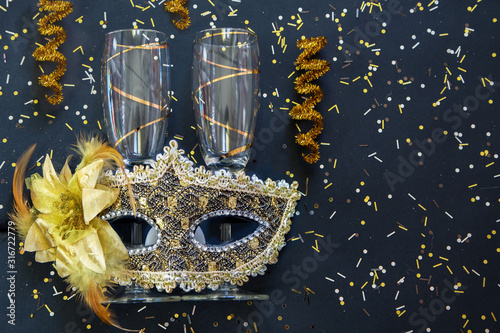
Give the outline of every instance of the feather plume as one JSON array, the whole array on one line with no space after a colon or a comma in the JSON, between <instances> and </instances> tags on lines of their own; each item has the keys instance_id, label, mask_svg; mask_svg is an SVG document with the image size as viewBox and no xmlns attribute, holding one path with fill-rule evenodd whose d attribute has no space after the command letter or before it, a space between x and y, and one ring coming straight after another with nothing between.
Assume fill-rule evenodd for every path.
<instances>
[{"instance_id":1,"label":"feather plume","mask_svg":"<svg viewBox=\"0 0 500 333\"><path fill-rule=\"evenodd\" d=\"M82 191L79 197L70 191L71 184L79 178L72 174L67 162L58 176L56 173L49 158L44 163L44 177L37 174L26 180L32 196L33 208L23 198L24 181L28 164L36 145L32 145L17 161L13 182L14 207L11 217L16 224L16 228L28 251L36 251L36 260L42 262L55 261L55 266L60 276L64 278L86 305L90 307L103 322L123 330L114 317L103 304L107 300L103 288L112 289L111 282L112 277L126 278L127 273L126 266L128 253L120 238L109 224L97 217L91 219L88 223L84 223L82 209ZM116 165L121 168L124 174L124 164L120 154L100 139L80 136L75 149L83 159L75 171L90 172L94 169L81 170L100 160L107 169ZM71 238L71 231L86 231L84 238ZM94 256L87 255L88 246L96 247ZM130 200L134 203L130 183L129 185ZM65 216L64 209L69 209L72 213ZM95 258L100 253L101 262ZM47 239L48 228L52 231ZM60 257L56 253L67 253ZM140 331L127 329L127 331L136 332ZM95 184L87 188L91 190ZM51 193L47 195L46 189ZM79 198L81 203L75 201Z\"/></svg>"},{"instance_id":2,"label":"feather plume","mask_svg":"<svg viewBox=\"0 0 500 333\"><path fill-rule=\"evenodd\" d=\"M124 167L125 167L121 154L115 149L111 147L102 139L94 137L90 138L84 135L80 135L77 140L74 150L80 155L82 160L76 169L77 171L96 160L100 159L104 161L104 170L111 168L114 164L119 167L124 175L126 175ZM136 214L136 205L131 186L127 179L128 191L131 207L134 213L134 217Z\"/></svg>"},{"instance_id":3,"label":"feather plume","mask_svg":"<svg viewBox=\"0 0 500 333\"><path fill-rule=\"evenodd\" d=\"M13 213L9 214L10 218L15 222L16 229L21 238L25 239L28 231L34 221L30 211L30 207L23 197L23 193L24 183L27 166L37 144L34 144L21 155L17 161L13 179L13 194L14 202Z\"/></svg>"}]
</instances>

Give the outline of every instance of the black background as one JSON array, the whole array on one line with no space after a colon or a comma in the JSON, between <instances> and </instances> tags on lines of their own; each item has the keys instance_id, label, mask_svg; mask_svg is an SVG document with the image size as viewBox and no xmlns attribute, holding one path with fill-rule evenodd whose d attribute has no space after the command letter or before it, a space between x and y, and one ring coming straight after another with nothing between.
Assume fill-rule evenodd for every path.
<instances>
[{"instance_id":1,"label":"black background","mask_svg":"<svg viewBox=\"0 0 500 333\"><path fill-rule=\"evenodd\" d=\"M146 328L146 332L165 332L158 324L169 323L166 332L411 332L498 332L500 285L498 227L500 199L498 149L498 83L500 79L498 38L500 9L499 1L430 0L426 2L408 1L379 1L384 13L376 6L359 11L363 1L217 1L187 1L193 24L183 32L176 29L158 1L145 11L127 1L74 1L74 11L61 22L69 37L60 49L68 58L68 70L62 82L75 85L64 87L64 101L58 106L49 105L44 98L45 91L36 84L40 66L31 56L38 43L45 43L36 30L37 1L14 0L0 7L0 220L5 231L11 207L13 164L30 143L38 143L30 172L41 172L35 161L51 151L55 169L60 170L78 133L102 134L97 121L103 124L100 87L100 70L104 33L117 29L139 27L154 28L171 35L170 44L174 97L168 140L181 135L179 145L189 153L196 145L191 107L189 78L192 39L196 31L212 27L249 27L259 35L262 97L256 132L256 148L246 172L262 178L297 180L304 195L298 204L287 246L281 251L278 264L269 267L266 275L252 278L245 289L272 294L271 302L191 302L125 305L112 306L124 328ZM16 254L15 294L16 306L15 327L7 323L8 268L2 259L1 293L1 324L10 331L73 332L115 332L73 299L64 302L63 297L72 295L50 264L36 264L33 253ZM294 43L302 37L326 36L329 44L316 56L331 62L331 70L316 82L325 90L325 98L316 108L324 117L320 162L310 166L301 159L302 150L294 142L296 123L283 115L302 98L294 92L294 61L300 53ZM424 148L417 144L447 130L444 142L429 144ZM2 232L2 258L6 258L8 232ZM274 28L280 29L287 46L284 53ZM453 109L467 102L470 109L461 115ZM442 92L448 67L450 88ZM85 80L88 70L90 65L95 83ZM391 188L385 176L398 175ZM202 164L198 147L192 157ZM134 4L146 8L147 1L134 0ZM301 122L300 129L306 131L310 123ZM413 168L408 160L424 162ZM379 269L373 288L373 269ZM106 29L100 24L106 11ZM312 249L317 239L320 253ZM54 287L63 293L53 297ZM230 5L237 15L229 17ZM305 287L314 292L305 297ZM92 84L97 93L91 94Z\"/></svg>"}]
</instances>

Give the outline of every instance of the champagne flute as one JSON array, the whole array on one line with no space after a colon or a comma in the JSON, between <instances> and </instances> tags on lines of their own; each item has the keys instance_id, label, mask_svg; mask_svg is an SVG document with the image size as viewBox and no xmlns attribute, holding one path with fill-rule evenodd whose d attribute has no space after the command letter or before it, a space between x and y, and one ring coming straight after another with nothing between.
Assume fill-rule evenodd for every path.
<instances>
[{"instance_id":1,"label":"champagne flute","mask_svg":"<svg viewBox=\"0 0 500 333\"><path fill-rule=\"evenodd\" d=\"M245 29L225 28L218 28L199 31L195 36L193 47L192 70L192 93L194 117L196 121L198 138L204 160L208 168L214 171L223 170L233 173L239 172L244 169L250 157L259 103L259 53L257 37L254 33ZM249 300L269 299L268 295L256 294L245 292L226 282L215 292L204 295L183 296L183 299L194 299L217 300L222 299ZM232 242L231 223L222 223L220 237L222 242Z\"/></svg>"}]
</instances>

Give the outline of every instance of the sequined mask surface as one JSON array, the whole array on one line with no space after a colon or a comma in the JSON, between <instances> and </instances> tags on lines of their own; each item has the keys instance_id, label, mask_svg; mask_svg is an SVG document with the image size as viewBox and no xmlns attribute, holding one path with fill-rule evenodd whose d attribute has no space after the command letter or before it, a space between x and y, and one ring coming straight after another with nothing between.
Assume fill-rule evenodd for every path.
<instances>
[{"instance_id":1,"label":"sequined mask surface","mask_svg":"<svg viewBox=\"0 0 500 333\"><path fill-rule=\"evenodd\" d=\"M279 250L285 245L284 236L289 230L296 203L299 197L297 181L289 185L284 181L274 182L269 179L264 182L255 176L250 177L242 173L232 175L223 171L214 173L208 171L202 166L194 168L193 163L184 156L184 151L178 148L177 141L171 141L169 146L164 148L164 154L157 157L154 167L135 166L133 172L127 172L137 204L137 216L147 221L156 230L158 237L156 244L137 250L130 250L129 269L131 280L115 278L116 282L125 285L134 282L146 288L156 287L160 290L170 292L179 285L185 291L195 290L199 291L205 288L216 289L224 281L240 285L247 281L250 275L263 274L267 263L276 263ZM256 230L242 239L223 245L212 245L200 243L195 237L195 231L200 224L214 216L237 216L252 220L260 224ZM119 171L115 173L108 172L102 180L107 186L120 188L118 200L102 214L101 218L111 220L121 216L133 216L124 175Z\"/></svg>"}]
</instances>

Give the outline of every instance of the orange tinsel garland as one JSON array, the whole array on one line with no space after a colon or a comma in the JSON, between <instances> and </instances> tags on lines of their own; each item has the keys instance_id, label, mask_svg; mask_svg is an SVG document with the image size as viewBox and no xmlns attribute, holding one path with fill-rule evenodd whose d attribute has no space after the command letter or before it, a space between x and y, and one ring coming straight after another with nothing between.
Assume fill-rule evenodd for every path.
<instances>
[{"instance_id":1,"label":"orange tinsel garland","mask_svg":"<svg viewBox=\"0 0 500 333\"><path fill-rule=\"evenodd\" d=\"M58 82L64 74L67 66L66 62L66 58L62 53L58 51L58 47L66 40L67 35L63 28L53 23L61 20L72 12L73 5L68 1L40 0L38 5L40 11L47 11L50 13L40 19L38 23L39 27L39 31L43 36L56 35L48 43L39 47L34 51L33 56L37 61L48 61L58 63L57 67L53 72L48 75L44 74L39 77L39 84L54 91L52 96L46 95L47 100L54 105L58 104L63 100L62 85Z\"/></svg>"},{"instance_id":2,"label":"orange tinsel garland","mask_svg":"<svg viewBox=\"0 0 500 333\"><path fill-rule=\"evenodd\" d=\"M323 130L323 118L321 114L313 108L314 106L321 101L324 95L322 90L318 85L309 83L317 79L329 70L329 61L318 59L309 59L325 46L327 42L326 37L312 37L312 38L301 40L297 42L297 47L304 50L299 56L295 64L297 70L306 70L307 72L303 74L295 80L295 89L299 94L306 95L311 95L302 104L294 106L289 114L294 120L309 120L314 122L313 127L306 133L299 133L296 137L296 143L309 149L310 153L306 154L302 154L305 161L311 164L319 161L319 145L316 139Z\"/></svg>"},{"instance_id":3,"label":"orange tinsel garland","mask_svg":"<svg viewBox=\"0 0 500 333\"><path fill-rule=\"evenodd\" d=\"M191 21L189 15L189 11L185 6L187 0L170 0L172 1L168 1L165 5L165 10L171 13L177 14L182 18L179 20L172 20L174 24L177 28L183 30L190 26Z\"/></svg>"}]
</instances>

